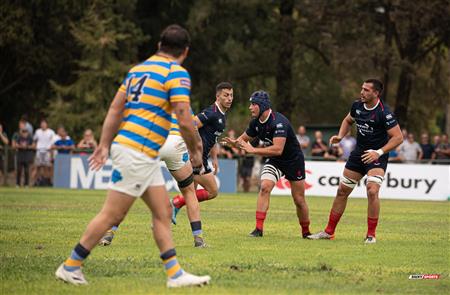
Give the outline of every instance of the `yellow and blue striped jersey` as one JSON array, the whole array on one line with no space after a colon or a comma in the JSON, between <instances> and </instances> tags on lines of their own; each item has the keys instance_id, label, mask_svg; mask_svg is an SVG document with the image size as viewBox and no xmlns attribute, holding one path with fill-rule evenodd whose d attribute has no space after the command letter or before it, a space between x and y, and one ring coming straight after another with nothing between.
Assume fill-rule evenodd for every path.
<instances>
[{"instance_id":1,"label":"yellow and blue striped jersey","mask_svg":"<svg viewBox=\"0 0 450 295\"><path fill-rule=\"evenodd\" d=\"M165 142L169 132L172 122L171 116L172 112L171 102L189 102L190 90L190 77L187 71L181 66L174 61L162 56L154 55L142 63L137 65L130 70L119 89L119 91L126 93L127 100L121 124L118 133L112 144L121 144L144 153L153 158L158 156L158 151Z\"/></svg>"},{"instance_id":2,"label":"yellow and blue striped jersey","mask_svg":"<svg viewBox=\"0 0 450 295\"><path fill-rule=\"evenodd\" d=\"M172 112L171 121L172 122L170 130L169 135L176 135L181 136L181 135L177 118L174 112L173 114ZM194 119L195 115L191 108L191 111L192 119ZM195 120L194 123L195 125Z\"/></svg>"}]
</instances>

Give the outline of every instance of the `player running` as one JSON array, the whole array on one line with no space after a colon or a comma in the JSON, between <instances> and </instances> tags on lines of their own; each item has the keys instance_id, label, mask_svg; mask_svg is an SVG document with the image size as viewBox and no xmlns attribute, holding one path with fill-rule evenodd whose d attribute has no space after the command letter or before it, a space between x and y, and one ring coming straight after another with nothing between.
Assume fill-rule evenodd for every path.
<instances>
[{"instance_id":1,"label":"player running","mask_svg":"<svg viewBox=\"0 0 450 295\"><path fill-rule=\"evenodd\" d=\"M203 233L200 215L200 209L195 190L194 182L194 178L192 166L189 160L189 154L185 143L180 133L179 125L176 117L174 113L172 113L172 123L168 138L162 147L159 152L160 160L165 162L167 168L171 174L177 181L178 187L186 200L187 212L194 240L194 247L203 248L207 246L202 236ZM107 246L111 244L119 225L114 225L103 237L99 243L100 245Z\"/></svg>"},{"instance_id":2,"label":"player running","mask_svg":"<svg viewBox=\"0 0 450 295\"><path fill-rule=\"evenodd\" d=\"M194 175L195 188L199 183L203 188L196 191L196 196L199 202L210 200L216 197L218 193L218 188L215 177L219 169L217 155L217 138L224 132L226 124L226 113L232 105L233 99L233 88L231 83L227 82L221 82L216 87L216 99L215 103L205 109L194 117L203 145L203 162L204 172L200 175ZM172 213L172 222L176 225L176 217L179 211L186 203L186 201L183 195L178 195L173 198L172 203L173 208ZM210 155L214 171L209 166L208 161Z\"/></svg>"},{"instance_id":3,"label":"player running","mask_svg":"<svg viewBox=\"0 0 450 295\"><path fill-rule=\"evenodd\" d=\"M263 237L263 226L269 207L270 195L272 190L279 179L283 176L288 180L291 186L291 192L296 208L297 214L303 238L310 234L309 227L310 223L309 218L309 212L305 197L305 168L304 157L294 131L288 119L280 113L272 110L268 93L264 91L260 90L253 93L250 98L250 110L252 118L246 131L238 139L224 138L223 143L240 148L247 153L268 157L262 169L260 190L257 201L256 220L256 228L250 234L251 237ZM256 137L264 143L264 147L254 147L248 142Z\"/></svg>"},{"instance_id":4,"label":"player running","mask_svg":"<svg viewBox=\"0 0 450 295\"><path fill-rule=\"evenodd\" d=\"M379 217L380 204L378 195L380 187L383 181L388 162L388 153L402 143L403 139L401 130L394 116L379 98L383 90L383 85L381 81L374 79L368 79L363 83L359 99L352 104L350 112L343 120L338 134L330 137L330 145L339 143L344 136L350 131L352 124L356 122L357 132L357 145L347 161L330 213L328 224L324 231L308 236L308 239L334 239L336 227L346 207L348 197L357 183L361 180L363 176L367 175L368 214L367 223L368 227L365 240L366 244L376 243L375 233Z\"/></svg>"},{"instance_id":5,"label":"player running","mask_svg":"<svg viewBox=\"0 0 450 295\"><path fill-rule=\"evenodd\" d=\"M198 137L191 117L189 100L190 92L190 78L188 72L180 65L187 57L190 37L186 30L177 25L171 25L162 32L158 52L147 60L131 69L112 102L103 125L100 143L89 160L91 168L97 170L101 168L108 158L110 146L113 165L113 170L106 200L102 209L90 223L68 259L60 265L55 274L57 278L76 285L88 284L81 270L82 264L107 230L121 222L136 199L141 197L152 212L153 235L167 274L167 287L177 287L207 284L210 280L209 276L194 276L184 271L178 263L170 229L170 204L158 158L158 151L166 140L171 124L171 114L173 109L178 119L181 133L191 154L191 159L193 167L201 167L202 144Z\"/></svg>"}]
</instances>

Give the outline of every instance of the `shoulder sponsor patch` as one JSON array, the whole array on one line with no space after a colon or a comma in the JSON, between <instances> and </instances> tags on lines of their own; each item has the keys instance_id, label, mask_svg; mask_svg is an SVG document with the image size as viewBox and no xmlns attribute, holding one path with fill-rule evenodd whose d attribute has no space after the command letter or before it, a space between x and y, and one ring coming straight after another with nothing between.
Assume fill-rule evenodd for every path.
<instances>
[{"instance_id":1,"label":"shoulder sponsor patch","mask_svg":"<svg viewBox=\"0 0 450 295\"><path fill-rule=\"evenodd\" d=\"M191 87L191 83L189 79L180 79L180 84L184 86Z\"/></svg>"},{"instance_id":2,"label":"shoulder sponsor patch","mask_svg":"<svg viewBox=\"0 0 450 295\"><path fill-rule=\"evenodd\" d=\"M275 125L277 126L275 127L279 128L283 128L283 124L281 123L279 123Z\"/></svg>"},{"instance_id":3,"label":"shoulder sponsor patch","mask_svg":"<svg viewBox=\"0 0 450 295\"><path fill-rule=\"evenodd\" d=\"M386 114L386 119L388 120L392 119L393 115L392 117L392 114L388 114L387 116Z\"/></svg>"}]
</instances>

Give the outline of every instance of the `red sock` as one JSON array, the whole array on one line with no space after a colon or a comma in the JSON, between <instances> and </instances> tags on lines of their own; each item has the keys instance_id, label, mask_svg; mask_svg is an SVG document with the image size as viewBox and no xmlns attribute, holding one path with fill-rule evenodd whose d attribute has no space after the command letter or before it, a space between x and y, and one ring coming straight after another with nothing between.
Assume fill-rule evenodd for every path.
<instances>
[{"instance_id":1,"label":"red sock","mask_svg":"<svg viewBox=\"0 0 450 295\"><path fill-rule=\"evenodd\" d=\"M378 221L378 218L372 218L368 217L367 220L368 228L367 232L367 236L370 236L375 237L375 233Z\"/></svg>"},{"instance_id":2,"label":"red sock","mask_svg":"<svg viewBox=\"0 0 450 295\"><path fill-rule=\"evenodd\" d=\"M176 195L173 199L173 203L174 207L178 208L178 209L182 208L185 204L185 200L183 196L180 194L181 195Z\"/></svg>"},{"instance_id":3,"label":"red sock","mask_svg":"<svg viewBox=\"0 0 450 295\"><path fill-rule=\"evenodd\" d=\"M309 227L310 223L310 221L309 220L305 221L300 221L299 219L299 223L301 226L302 231L302 235L304 235L310 233Z\"/></svg>"},{"instance_id":4,"label":"red sock","mask_svg":"<svg viewBox=\"0 0 450 295\"><path fill-rule=\"evenodd\" d=\"M208 190L207 192L205 189L198 189L200 190L196 190L196 196L199 202L205 201L208 200L209 196Z\"/></svg>"},{"instance_id":5,"label":"red sock","mask_svg":"<svg viewBox=\"0 0 450 295\"><path fill-rule=\"evenodd\" d=\"M335 231L335 229L342 215L342 213L337 213L332 210L330 212L328 224L325 230L325 232L331 235L333 235Z\"/></svg>"},{"instance_id":6,"label":"red sock","mask_svg":"<svg viewBox=\"0 0 450 295\"><path fill-rule=\"evenodd\" d=\"M256 211L256 228L262 231L263 229L264 223L266 216L267 213L265 212L260 211Z\"/></svg>"}]
</instances>

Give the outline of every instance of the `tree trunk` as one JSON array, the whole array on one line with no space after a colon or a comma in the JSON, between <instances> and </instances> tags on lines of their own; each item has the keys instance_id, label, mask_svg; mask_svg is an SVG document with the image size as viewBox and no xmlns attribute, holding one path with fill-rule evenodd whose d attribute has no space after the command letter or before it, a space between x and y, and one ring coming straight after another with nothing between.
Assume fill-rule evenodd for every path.
<instances>
[{"instance_id":1,"label":"tree trunk","mask_svg":"<svg viewBox=\"0 0 450 295\"><path fill-rule=\"evenodd\" d=\"M290 119L295 106L292 96L292 68L293 46L293 38L294 22L292 17L294 4L294 0L282 0L280 4L280 12L279 35L278 46L279 44L276 78L277 88L276 96L273 101L277 108L282 111L285 116Z\"/></svg>"},{"instance_id":2,"label":"tree trunk","mask_svg":"<svg viewBox=\"0 0 450 295\"><path fill-rule=\"evenodd\" d=\"M395 107L395 115L402 129L403 128L408 128L408 108L411 91L412 87L413 73L412 74L413 69L407 65L403 65L401 71L397 91Z\"/></svg>"}]
</instances>

